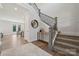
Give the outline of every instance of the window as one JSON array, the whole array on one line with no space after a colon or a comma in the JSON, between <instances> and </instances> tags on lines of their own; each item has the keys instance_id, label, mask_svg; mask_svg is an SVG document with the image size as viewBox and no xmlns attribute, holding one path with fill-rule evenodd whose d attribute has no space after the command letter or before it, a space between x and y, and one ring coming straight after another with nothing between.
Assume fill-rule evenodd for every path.
<instances>
[{"instance_id":1,"label":"window","mask_svg":"<svg viewBox=\"0 0 79 59\"><path fill-rule=\"evenodd\" d=\"M13 25L13 32L16 32L16 25Z\"/></svg>"}]
</instances>

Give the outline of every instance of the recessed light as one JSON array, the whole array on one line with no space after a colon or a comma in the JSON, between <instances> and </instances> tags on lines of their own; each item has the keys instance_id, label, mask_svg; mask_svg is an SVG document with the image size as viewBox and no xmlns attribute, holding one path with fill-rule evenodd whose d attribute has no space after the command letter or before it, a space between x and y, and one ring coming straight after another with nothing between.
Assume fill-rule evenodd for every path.
<instances>
[{"instance_id":1,"label":"recessed light","mask_svg":"<svg viewBox=\"0 0 79 59\"><path fill-rule=\"evenodd\" d=\"M15 7L14 10L17 11L19 9Z\"/></svg>"}]
</instances>

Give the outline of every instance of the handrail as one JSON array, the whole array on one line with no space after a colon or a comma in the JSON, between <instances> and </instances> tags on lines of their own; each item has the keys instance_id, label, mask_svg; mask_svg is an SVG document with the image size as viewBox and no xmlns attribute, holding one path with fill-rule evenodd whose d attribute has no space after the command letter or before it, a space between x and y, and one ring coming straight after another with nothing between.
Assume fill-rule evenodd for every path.
<instances>
[{"instance_id":1,"label":"handrail","mask_svg":"<svg viewBox=\"0 0 79 59\"><path fill-rule=\"evenodd\" d=\"M34 4L35 6L38 10L39 11L40 10L36 4L34 3L28 3L33 6ZM44 13L40 12L41 13L44 15L45 15L53 19L54 19L54 18L45 14Z\"/></svg>"},{"instance_id":2,"label":"handrail","mask_svg":"<svg viewBox=\"0 0 79 59\"><path fill-rule=\"evenodd\" d=\"M36 10L39 15L40 11L40 10L35 3L27 3L30 5Z\"/></svg>"},{"instance_id":3,"label":"handrail","mask_svg":"<svg viewBox=\"0 0 79 59\"><path fill-rule=\"evenodd\" d=\"M40 17L42 21L46 23L50 26L54 26L54 25L56 22L55 18L52 18L42 13L40 13Z\"/></svg>"},{"instance_id":4,"label":"handrail","mask_svg":"<svg viewBox=\"0 0 79 59\"><path fill-rule=\"evenodd\" d=\"M46 16L52 19L54 19L54 18L45 14L41 12L39 12Z\"/></svg>"},{"instance_id":5,"label":"handrail","mask_svg":"<svg viewBox=\"0 0 79 59\"><path fill-rule=\"evenodd\" d=\"M47 25L51 26L51 23L50 22L55 22L55 21L53 21L53 19L55 20L55 18L51 17L41 12L40 12L40 10L38 7L35 3L29 3L29 5L31 5L35 10L37 10L38 13L40 18L44 16L46 18L46 17L48 18L47 20L43 20L45 18L41 19L43 22L45 22ZM44 15L42 16L42 15ZM49 20L47 21L47 20ZM49 22L48 22L49 21Z\"/></svg>"},{"instance_id":6,"label":"handrail","mask_svg":"<svg viewBox=\"0 0 79 59\"><path fill-rule=\"evenodd\" d=\"M37 9L39 9L35 3L29 3L29 5L35 5Z\"/></svg>"},{"instance_id":7,"label":"handrail","mask_svg":"<svg viewBox=\"0 0 79 59\"><path fill-rule=\"evenodd\" d=\"M54 35L52 43L52 48L55 44L55 41L58 34L58 31L55 31L55 35Z\"/></svg>"},{"instance_id":8,"label":"handrail","mask_svg":"<svg viewBox=\"0 0 79 59\"><path fill-rule=\"evenodd\" d=\"M55 27L50 27L49 30L49 40L48 47L51 51L53 47L54 47L57 35L58 35L58 31L53 28Z\"/></svg>"}]
</instances>

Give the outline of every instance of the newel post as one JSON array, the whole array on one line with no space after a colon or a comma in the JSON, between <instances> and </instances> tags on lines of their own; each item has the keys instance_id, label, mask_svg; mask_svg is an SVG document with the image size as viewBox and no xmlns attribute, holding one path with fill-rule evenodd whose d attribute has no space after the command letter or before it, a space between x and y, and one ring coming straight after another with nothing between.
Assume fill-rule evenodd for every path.
<instances>
[{"instance_id":1,"label":"newel post","mask_svg":"<svg viewBox=\"0 0 79 59\"><path fill-rule=\"evenodd\" d=\"M52 50L52 40L51 33L52 27L49 27L49 40L48 45L48 49Z\"/></svg>"}]
</instances>

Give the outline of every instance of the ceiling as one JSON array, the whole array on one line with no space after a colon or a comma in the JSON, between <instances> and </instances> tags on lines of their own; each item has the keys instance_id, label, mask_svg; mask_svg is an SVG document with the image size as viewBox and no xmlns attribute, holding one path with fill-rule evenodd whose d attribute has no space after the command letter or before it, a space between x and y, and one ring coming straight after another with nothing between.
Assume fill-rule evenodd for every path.
<instances>
[{"instance_id":1,"label":"ceiling","mask_svg":"<svg viewBox=\"0 0 79 59\"><path fill-rule=\"evenodd\" d=\"M17 22L22 22L23 24L24 20L24 16L26 11L27 10L17 4L13 3L3 3L1 4L0 5L0 20L12 21Z\"/></svg>"}]
</instances>

